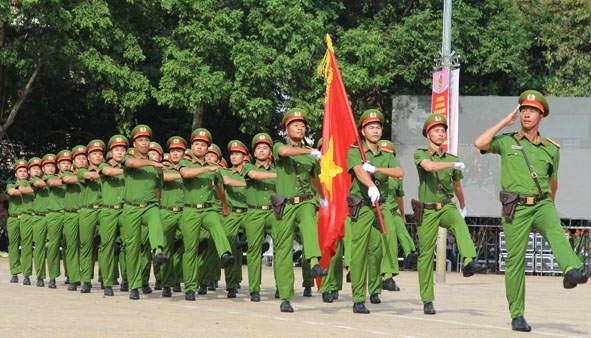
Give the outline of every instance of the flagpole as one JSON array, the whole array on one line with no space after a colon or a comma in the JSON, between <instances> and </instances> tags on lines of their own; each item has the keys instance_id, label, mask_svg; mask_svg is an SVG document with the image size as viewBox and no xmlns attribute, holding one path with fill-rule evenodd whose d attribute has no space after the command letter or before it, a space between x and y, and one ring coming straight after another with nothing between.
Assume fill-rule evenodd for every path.
<instances>
[{"instance_id":1,"label":"flagpole","mask_svg":"<svg viewBox=\"0 0 591 338\"><path fill-rule=\"evenodd\" d=\"M443 15L442 48L440 59L435 59L436 63L436 69L441 70L449 70L453 67L459 67L458 60L459 56L454 56L455 51L451 51L451 37L452 15L452 0L444 0ZM436 245L436 257L438 258L436 262L436 271L435 278L437 283L446 284L446 261L447 231L444 227L439 227ZM448 106L448 117L451 112ZM450 143L448 138L448 144Z\"/></svg>"}]
</instances>

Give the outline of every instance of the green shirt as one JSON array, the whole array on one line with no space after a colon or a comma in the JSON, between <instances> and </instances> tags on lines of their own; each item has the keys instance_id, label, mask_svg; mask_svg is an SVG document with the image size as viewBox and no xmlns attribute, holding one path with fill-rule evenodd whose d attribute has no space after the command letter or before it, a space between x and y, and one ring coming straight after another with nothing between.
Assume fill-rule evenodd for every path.
<instances>
[{"instance_id":1,"label":"green shirt","mask_svg":"<svg viewBox=\"0 0 591 338\"><path fill-rule=\"evenodd\" d=\"M66 189L63 183L60 187L49 187L49 199L47 207L49 211L59 211L64 209L64 200L66 192ZM48 180L53 179L61 179L61 175L50 175L46 177Z\"/></svg>"},{"instance_id":2,"label":"green shirt","mask_svg":"<svg viewBox=\"0 0 591 338\"><path fill-rule=\"evenodd\" d=\"M78 182L71 184L66 183L66 193L64 199L64 208L67 210L75 210L79 209L82 204L83 198L83 192L81 184ZM67 171L63 173L62 177L77 175L71 171Z\"/></svg>"},{"instance_id":3,"label":"green shirt","mask_svg":"<svg viewBox=\"0 0 591 338\"><path fill-rule=\"evenodd\" d=\"M211 203L220 206L217 194L213 185L218 186L223 184L222 176L218 173L212 172L205 172L193 178L183 179L183 183L185 190L184 196L186 204L190 204ZM209 166L217 166L214 164L210 164L204 161L202 165L197 159L190 160L184 159L179 162L179 170L184 167L191 168L199 168Z\"/></svg>"},{"instance_id":4,"label":"green shirt","mask_svg":"<svg viewBox=\"0 0 591 338\"><path fill-rule=\"evenodd\" d=\"M35 192L35 197L33 203L33 211L37 213L46 213L48 209L47 208L49 200L49 187L41 188L32 186ZM32 185L36 182L44 179L38 176L31 179L31 183Z\"/></svg>"},{"instance_id":5,"label":"green shirt","mask_svg":"<svg viewBox=\"0 0 591 338\"><path fill-rule=\"evenodd\" d=\"M405 196L405 194L403 188L403 181L391 178L388 181L388 192L386 198L387 203L388 203L394 208L392 209L397 209L398 207L397 200L396 202L396 197L401 197Z\"/></svg>"},{"instance_id":6,"label":"green shirt","mask_svg":"<svg viewBox=\"0 0 591 338\"><path fill-rule=\"evenodd\" d=\"M83 188L83 194L82 205L89 205L102 204L101 185L99 180L88 180L84 179L84 173L91 171L97 171L97 169L91 167L91 168L84 168L78 169L77 174L78 180Z\"/></svg>"},{"instance_id":7,"label":"green shirt","mask_svg":"<svg viewBox=\"0 0 591 338\"><path fill-rule=\"evenodd\" d=\"M15 196L8 195L8 211L9 215L17 215L21 214L22 207L22 197L20 194ZM16 187L18 185L15 183L9 183L6 188L6 192L11 189Z\"/></svg>"},{"instance_id":8,"label":"green shirt","mask_svg":"<svg viewBox=\"0 0 591 338\"><path fill-rule=\"evenodd\" d=\"M278 195L290 198L297 196L310 195L316 195L310 183L310 178L314 178L318 176L320 172L320 166L319 162L309 155L287 156L280 156L278 150L283 146L287 145L278 141L274 146L273 149L277 175L276 184L276 191ZM295 166L297 166L297 171L302 180L297 180ZM290 143L286 146L293 147L294 145ZM302 143L301 148L305 148ZM304 189L302 192L302 185Z\"/></svg>"},{"instance_id":9,"label":"green shirt","mask_svg":"<svg viewBox=\"0 0 591 338\"><path fill-rule=\"evenodd\" d=\"M184 203L184 187L182 178L173 181L167 182L163 182L163 187L161 195L161 205L167 207L183 207ZM164 173L171 173L178 174L180 170L171 165L164 170Z\"/></svg>"},{"instance_id":10,"label":"green shirt","mask_svg":"<svg viewBox=\"0 0 591 338\"><path fill-rule=\"evenodd\" d=\"M522 132L516 133L498 135L494 137L488 149L485 153L492 153L501 155L501 186L502 190L518 194L524 196L531 196L538 195L539 191L535 182L532 177L522 152L516 141L511 135L515 135L519 140L522 146L525 151L534 171L537 175L540 186L543 193L551 193L549 179L557 180L559 163L560 158L559 151L559 146L552 140L539 136L538 141L533 143L528 140Z\"/></svg>"},{"instance_id":11,"label":"green shirt","mask_svg":"<svg viewBox=\"0 0 591 338\"><path fill-rule=\"evenodd\" d=\"M358 165L362 166L363 162L360 150L358 147L353 147L348 151L347 162L347 167L352 179L351 186L349 190L349 195L362 199L369 200L368 191L368 187L359 181L352 168ZM363 142L363 149L367 160L372 165L379 168L393 168L400 167L398 160L394 157L392 153L382 151L378 148L374 155L365 142ZM388 185L389 177L386 175L376 173L372 175L372 181L378 181L376 185L380 192L380 196L384 197L388 197Z\"/></svg>"},{"instance_id":12,"label":"green shirt","mask_svg":"<svg viewBox=\"0 0 591 338\"><path fill-rule=\"evenodd\" d=\"M271 164L266 169L258 160L256 164L248 163L244 165L243 171L247 185L246 190L246 203L251 206L271 206L270 195L275 193L276 179L258 180L250 179L247 174L251 171L257 171L275 173L276 171L275 167Z\"/></svg>"},{"instance_id":13,"label":"green shirt","mask_svg":"<svg viewBox=\"0 0 591 338\"><path fill-rule=\"evenodd\" d=\"M158 171L152 166L145 166L138 168L133 168L125 166L126 161L138 157L128 154L122 160L124 172L125 188L124 201L136 204L149 203L158 203L157 189L161 189L163 185L163 173Z\"/></svg>"},{"instance_id":14,"label":"green shirt","mask_svg":"<svg viewBox=\"0 0 591 338\"><path fill-rule=\"evenodd\" d=\"M247 208L248 206L246 202L246 187L241 187L225 186L225 194L228 205L231 208ZM222 177L226 176L230 178L238 181L245 182L244 173L244 169L242 173L234 168L229 169L220 169Z\"/></svg>"},{"instance_id":15,"label":"green shirt","mask_svg":"<svg viewBox=\"0 0 591 338\"><path fill-rule=\"evenodd\" d=\"M34 192L33 194L21 194L22 201L21 208L21 212L31 212L35 209L33 209L33 205L35 197L35 196ZM27 187L31 187L31 185L29 181L25 179L22 180L18 182L19 186Z\"/></svg>"},{"instance_id":16,"label":"green shirt","mask_svg":"<svg viewBox=\"0 0 591 338\"><path fill-rule=\"evenodd\" d=\"M427 203L442 202L454 196L453 181L457 181L463 179L463 175L462 171L451 168L442 170L437 172L428 172L419 165L424 160L430 160L436 162L458 162L458 157L443 151L441 157L433 148L429 147L428 149L417 149L414 154L414 161L418 171L419 180L418 195L420 201ZM438 186L437 175L441 184L441 190Z\"/></svg>"},{"instance_id":17,"label":"green shirt","mask_svg":"<svg viewBox=\"0 0 591 338\"><path fill-rule=\"evenodd\" d=\"M123 203L123 199L125 187L124 175L111 176L103 174L103 169L108 167L113 168L121 169L121 164L114 161L108 161L110 162L105 162L100 165L99 168L100 175L102 203L109 206L120 205Z\"/></svg>"}]
</instances>

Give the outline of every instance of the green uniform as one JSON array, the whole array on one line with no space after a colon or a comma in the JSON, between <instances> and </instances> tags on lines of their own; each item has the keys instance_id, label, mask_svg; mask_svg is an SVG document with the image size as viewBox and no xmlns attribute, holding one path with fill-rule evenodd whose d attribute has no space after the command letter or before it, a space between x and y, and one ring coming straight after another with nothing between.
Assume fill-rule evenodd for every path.
<instances>
[{"instance_id":1,"label":"green uniform","mask_svg":"<svg viewBox=\"0 0 591 338\"><path fill-rule=\"evenodd\" d=\"M396 200L397 197L403 197L405 194L403 188L403 182L399 180L393 179L388 180L389 189L388 187L389 192L387 198L388 203L393 206L392 211L394 218L394 225L398 241L403 250L405 257L410 253L416 250L415 244L413 239L410 235L406 226L402 220L398 204Z\"/></svg>"},{"instance_id":2,"label":"green uniform","mask_svg":"<svg viewBox=\"0 0 591 338\"><path fill-rule=\"evenodd\" d=\"M66 264L65 270L66 270L70 283L77 283L81 281L80 276L80 243L79 220L79 213L83 199L83 188L81 184L77 182L70 184L66 184L66 192L64 198L64 219L63 232L65 255L64 263ZM67 171L63 173L62 177L77 175L71 171Z\"/></svg>"},{"instance_id":3,"label":"green uniform","mask_svg":"<svg viewBox=\"0 0 591 338\"><path fill-rule=\"evenodd\" d=\"M182 262L178 257L178 253L183 251L181 247L175 248L174 244L176 240L183 209L184 201L184 189L182 179L178 179L170 182L164 182L160 200L161 216L164 236L166 244L164 254L170 259L160 268L161 274L160 278L163 287L172 287L176 284L182 282L182 276L179 279L179 270L182 275ZM176 166L172 165L163 171L169 173L178 174L179 170Z\"/></svg>"},{"instance_id":4,"label":"green uniform","mask_svg":"<svg viewBox=\"0 0 591 338\"><path fill-rule=\"evenodd\" d=\"M142 286L142 277L146 264L145 260L150 251L148 246L153 249L164 248L165 244L158 201L157 189L162 189L162 172L158 172L153 166L147 166L136 168L125 166L126 161L136 158L141 158L128 154L123 158L123 164L125 185L124 204L121 220L121 235L126 251L127 270L130 290L135 290ZM142 229L143 224L148 229Z\"/></svg>"},{"instance_id":5,"label":"green uniform","mask_svg":"<svg viewBox=\"0 0 591 338\"><path fill-rule=\"evenodd\" d=\"M258 162L255 164L247 163L244 167L244 173L247 185L246 190L246 200L249 210L245 216L244 225L246 237L248 240L247 258L249 287L249 292L260 292L262 261L260 257L262 256L262 247L265 237L266 232L270 233L275 219L270 200L270 195L274 193L275 189L276 179L256 180L248 178L249 171L257 171L275 173L277 169L271 164L267 167Z\"/></svg>"},{"instance_id":6,"label":"green uniform","mask_svg":"<svg viewBox=\"0 0 591 338\"><path fill-rule=\"evenodd\" d=\"M327 276L323 277L321 286L319 290L320 293L342 290L343 268L343 264L344 242L343 237L336 242L336 248L335 253L331 259L329 265L327 269ZM381 277L377 277L379 278L381 285ZM378 273L379 276L379 270Z\"/></svg>"},{"instance_id":7,"label":"green uniform","mask_svg":"<svg viewBox=\"0 0 591 338\"><path fill-rule=\"evenodd\" d=\"M62 239L65 209L64 208L64 200L66 192L66 187L62 184L61 186L49 188L50 194L47 209L48 207L47 222L47 264L49 272L49 279L54 280L60 276L60 259L61 255L60 250L60 246ZM46 176L48 180L53 179L61 179L61 174L60 174Z\"/></svg>"},{"instance_id":8,"label":"green uniform","mask_svg":"<svg viewBox=\"0 0 591 338\"><path fill-rule=\"evenodd\" d=\"M77 178L81 185L83 193L82 203L79 215L79 232L80 250L79 254L80 266L81 282L86 283L90 283L94 275L95 253L94 243L96 232L96 228L99 223L100 211L102 205L101 184L99 180L84 179L84 173L91 171L95 173L98 169L89 164L89 168L81 168L77 170Z\"/></svg>"},{"instance_id":9,"label":"green uniform","mask_svg":"<svg viewBox=\"0 0 591 338\"><path fill-rule=\"evenodd\" d=\"M433 279L434 252L439 225L440 226L452 231L456 239L459 252L463 257L470 258L476 257L476 252L466 224L454 202L450 202L438 210L425 208L422 225L417 224L417 232L420 249L417 266L419 279L421 299L425 303L434 300ZM418 195L421 202L426 203L444 202L451 199L454 195L453 182L463 178L462 172L453 168L441 170L436 174L423 169L419 164L424 160L431 160L435 162L458 162L458 157L442 151L441 156L430 147L427 149L417 149L414 154L414 160L418 171L419 181ZM437 175L443 188L438 189Z\"/></svg>"},{"instance_id":10,"label":"green uniform","mask_svg":"<svg viewBox=\"0 0 591 338\"><path fill-rule=\"evenodd\" d=\"M22 198L20 194L13 196L8 194L8 213L9 217L7 221L7 230L9 242L8 245L9 261L10 271L11 275L16 275L22 273L21 254L19 250L19 245L21 245L21 240L20 227ZM6 191L17 187L17 184L11 183L7 184Z\"/></svg>"},{"instance_id":11,"label":"green uniform","mask_svg":"<svg viewBox=\"0 0 591 338\"><path fill-rule=\"evenodd\" d=\"M21 260L23 276L28 277L32 275L33 247L33 225L34 221L33 210L33 203L35 196L34 192L33 194L22 194L21 217L20 227L21 247ZM27 187L31 187L29 180L22 180L18 182L19 186Z\"/></svg>"},{"instance_id":12,"label":"green uniform","mask_svg":"<svg viewBox=\"0 0 591 338\"><path fill-rule=\"evenodd\" d=\"M108 176L103 173L104 168L121 168L120 164L112 160L111 161L102 163L99 167L101 188L102 203L102 207L100 211L100 220L98 228L98 233L101 239L98 250L98 260L104 287L112 287L115 268L115 246L116 234L123 206L123 198L125 185L125 181L123 175L113 176Z\"/></svg>"},{"instance_id":13,"label":"green uniform","mask_svg":"<svg viewBox=\"0 0 591 338\"><path fill-rule=\"evenodd\" d=\"M321 252L319 246L316 214L318 206L317 200L313 198L302 201L302 197L307 198L315 195L310 183L310 179L319 175L320 171L320 163L309 155L288 156L284 157L279 155L278 149L286 145L278 141L273 148L273 152L277 171L276 188L276 194L288 198L297 197L301 200L293 204L287 203L284 208L283 218L274 222L274 253L276 280L281 300L285 301L293 298L294 294L293 243L295 227L299 227L307 258L321 257ZM294 165L297 166L300 180L298 180ZM294 146L291 142L289 146Z\"/></svg>"},{"instance_id":14,"label":"green uniform","mask_svg":"<svg viewBox=\"0 0 591 338\"><path fill-rule=\"evenodd\" d=\"M46 256L47 228L47 207L49 200L49 187L39 188L34 187L35 193L35 198L33 202L33 209L34 213L33 220L33 242L35 247L33 255L37 280L44 280L46 276L46 268L45 264ZM40 177L34 177L31 181L32 186L36 182L44 179Z\"/></svg>"},{"instance_id":15,"label":"green uniform","mask_svg":"<svg viewBox=\"0 0 591 338\"><path fill-rule=\"evenodd\" d=\"M237 237L238 233L243 226L243 221L248 210L248 206L246 202L246 187L240 187L226 186L224 190L227 203L232 212L228 216L224 217L222 222L226 235L228 241L232 249L232 254L235 258L234 263L225 269L226 290L237 289L238 285L242 279L242 253L241 249L237 247ZM245 182L245 171L240 172L234 168L229 169L224 169L220 170L222 177L226 176L234 180Z\"/></svg>"},{"instance_id":16,"label":"green uniform","mask_svg":"<svg viewBox=\"0 0 591 338\"><path fill-rule=\"evenodd\" d=\"M190 291L195 292L197 285L198 268L197 255L198 244L201 234L200 228L202 227L208 230L214 241L219 257L232 252L231 247L226 237L222 224L217 195L213 185L218 186L223 184L221 175L219 173L205 172L203 174L189 179L183 179L184 190L184 206L183 213L180 225L183 238L184 249L183 260L183 273L186 293ZM200 163L197 159L189 160L183 159L180 163L180 170L184 167L191 168L200 168L206 166L216 166L205 163Z\"/></svg>"},{"instance_id":17,"label":"green uniform","mask_svg":"<svg viewBox=\"0 0 591 338\"><path fill-rule=\"evenodd\" d=\"M551 198L545 198L534 205L517 205L513 221L507 221L503 216L503 230L505 234L507 253L505 276L506 296L508 301L511 318L515 318L524 314L525 298L525 283L524 260L530 229L534 229L542 235L549 243L559 265L563 271L568 267L581 270L582 265L564 234L558 213ZM549 194L551 190L549 180L557 180L559 163L559 147L552 141L540 136L537 142L532 143L521 133L499 135L494 137L487 152L501 155L501 189L522 196L536 196L540 194L527 166L523 154L512 135L519 139L537 176L543 194Z\"/></svg>"},{"instance_id":18,"label":"green uniform","mask_svg":"<svg viewBox=\"0 0 591 338\"><path fill-rule=\"evenodd\" d=\"M357 221L351 220L350 228L351 232L351 252L349 269L354 303L364 302L366 298L366 293L368 269L368 250L371 239L375 239L382 230L375 206L371 203L368 193L368 187L359 181L353 171L353 167L364 165L359 148L351 148L348 153L347 162L348 170L352 176L352 182L349 192L349 196L360 198L367 204L361 207ZM374 154L364 141L363 148L367 162L378 168L393 168L400 167L399 161L390 153L382 151L378 148ZM387 248L397 248L397 241L392 212L392 206L383 200L380 206L387 234L379 236L386 237ZM397 262L397 250L392 249L393 253L387 253L382 256L381 270L383 274L386 269L390 273L394 273L394 267ZM380 196L387 196L388 176L375 173L372 180L379 182L375 185L380 189Z\"/></svg>"}]
</instances>

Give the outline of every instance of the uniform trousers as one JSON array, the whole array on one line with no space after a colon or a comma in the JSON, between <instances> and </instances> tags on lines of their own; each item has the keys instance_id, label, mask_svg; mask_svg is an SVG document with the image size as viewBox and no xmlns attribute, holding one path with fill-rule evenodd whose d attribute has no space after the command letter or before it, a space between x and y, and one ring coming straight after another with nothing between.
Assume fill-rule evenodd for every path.
<instances>
[{"instance_id":1,"label":"uniform trousers","mask_svg":"<svg viewBox=\"0 0 591 338\"><path fill-rule=\"evenodd\" d=\"M507 253L505 276L506 296L508 301L511 318L524 315L525 301L525 254L527 249L529 234L532 228L541 234L548 242L560 267L564 271L568 266L577 269L582 269L582 264L572 248L563 231L558 213L552 200L547 198L532 206L517 206L513 221L509 222L503 218L503 230L505 234Z\"/></svg>"},{"instance_id":2,"label":"uniform trousers","mask_svg":"<svg viewBox=\"0 0 591 338\"><path fill-rule=\"evenodd\" d=\"M8 245L9 262L10 270L11 275L16 275L22 272L21 258L21 254L19 250L19 245L21 245L20 222L21 224L20 216L10 216L7 221Z\"/></svg>"},{"instance_id":3,"label":"uniform trousers","mask_svg":"<svg viewBox=\"0 0 591 338\"><path fill-rule=\"evenodd\" d=\"M317 218L316 220L317 207L314 201L305 201L298 204L285 204L284 213L281 220L276 220L274 224L274 236L275 272L276 280L281 300L285 301L293 298L294 294L293 244L294 234L296 226L299 227L304 247L305 257L310 258L316 257L320 259L321 253L318 242Z\"/></svg>"},{"instance_id":4,"label":"uniform trousers","mask_svg":"<svg viewBox=\"0 0 591 338\"><path fill-rule=\"evenodd\" d=\"M424 303L434 300L433 268L434 262L434 253L438 230L440 226L450 230L454 234L459 252L463 257L476 258L476 251L467 226L465 222L457 208L455 203L446 204L440 211L429 209L424 209L423 222L421 225L417 225L417 233L419 241L420 251L417 264L421 299Z\"/></svg>"}]
</instances>

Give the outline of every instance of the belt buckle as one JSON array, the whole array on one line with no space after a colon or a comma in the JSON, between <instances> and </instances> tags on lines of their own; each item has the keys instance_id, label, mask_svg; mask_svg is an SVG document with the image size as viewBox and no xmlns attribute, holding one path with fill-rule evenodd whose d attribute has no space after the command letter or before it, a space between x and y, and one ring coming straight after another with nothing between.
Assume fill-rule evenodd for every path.
<instances>
[{"instance_id":1,"label":"belt buckle","mask_svg":"<svg viewBox=\"0 0 591 338\"><path fill-rule=\"evenodd\" d=\"M528 205L534 205L535 203L535 196L527 196L526 199L525 204Z\"/></svg>"},{"instance_id":2,"label":"belt buckle","mask_svg":"<svg viewBox=\"0 0 591 338\"><path fill-rule=\"evenodd\" d=\"M265 205L266 206L262 206L261 209L262 210L268 210L271 208L269 206Z\"/></svg>"},{"instance_id":3,"label":"belt buckle","mask_svg":"<svg viewBox=\"0 0 591 338\"><path fill-rule=\"evenodd\" d=\"M435 207L437 211L441 210L443 206L441 202L436 202L435 205Z\"/></svg>"},{"instance_id":4,"label":"belt buckle","mask_svg":"<svg viewBox=\"0 0 591 338\"><path fill-rule=\"evenodd\" d=\"M198 204L195 204L195 207L198 208L204 208L204 204L200 204L202 203Z\"/></svg>"},{"instance_id":5,"label":"belt buckle","mask_svg":"<svg viewBox=\"0 0 591 338\"><path fill-rule=\"evenodd\" d=\"M139 206L141 208L145 208L147 205L147 203L140 203Z\"/></svg>"},{"instance_id":6,"label":"belt buckle","mask_svg":"<svg viewBox=\"0 0 591 338\"><path fill-rule=\"evenodd\" d=\"M243 209L239 208L235 209L235 212L238 213L242 213L243 211Z\"/></svg>"},{"instance_id":7,"label":"belt buckle","mask_svg":"<svg viewBox=\"0 0 591 338\"><path fill-rule=\"evenodd\" d=\"M295 196L293 199L294 204L296 204L300 203L300 198L299 196Z\"/></svg>"},{"instance_id":8,"label":"belt buckle","mask_svg":"<svg viewBox=\"0 0 591 338\"><path fill-rule=\"evenodd\" d=\"M173 206L172 211L177 212L181 210L180 207L174 207Z\"/></svg>"},{"instance_id":9,"label":"belt buckle","mask_svg":"<svg viewBox=\"0 0 591 338\"><path fill-rule=\"evenodd\" d=\"M31 215L34 216L37 214L34 212L32 212Z\"/></svg>"},{"instance_id":10,"label":"belt buckle","mask_svg":"<svg viewBox=\"0 0 591 338\"><path fill-rule=\"evenodd\" d=\"M17 218L20 219L21 217L21 215L17 215Z\"/></svg>"},{"instance_id":11,"label":"belt buckle","mask_svg":"<svg viewBox=\"0 0 591 338\"><path fill-rule=\"evenodd\" d=\"M101 206L96 204L91 206L93 207L91 208L95 209L99 209L100 207Z\"/></svg>"},{"instance_id":12,"label":"belt buckle","mask_svg":"<svg viewBox=\"0 0 591 338\"><path fill-rule=\"evenodd\" d=\"M121 209L122 206L120 205L115 205L114 204L113 209Z\"/></svg>"}]
</instances>

